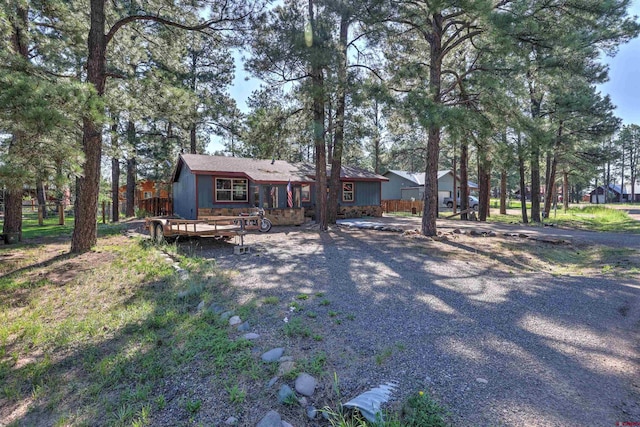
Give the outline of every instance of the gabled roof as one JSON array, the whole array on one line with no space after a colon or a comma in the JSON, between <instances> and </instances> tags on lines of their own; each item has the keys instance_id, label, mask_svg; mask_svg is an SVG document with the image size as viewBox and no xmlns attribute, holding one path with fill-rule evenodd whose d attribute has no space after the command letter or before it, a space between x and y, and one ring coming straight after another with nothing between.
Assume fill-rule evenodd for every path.
<instances>
[{"instance_id":1,"label":"gabled roof","mask_svg":"<svg viewBox=\"0 0 640 427\"><path fill-rule=\"evenodd\" d=\"M389 170L384 174L385 176L389 173L392 173L414 183L418 186L425 186L425 172L419 173L403 171L395 170ZM439 170L437 174L437 180L441 179L442 177L448 174L452 174L451 170ZM478 189L478 185L472 181L468 181L468 187L474 189Z\"/></svg>"},{"instance_id":2,"label":"gabled roof","mask_svg":"<svg viewBox=\"0 0 640 427\"><path fill-rule=\"evenodd\" d=\"M625 188L623 191L620 186L615 184L609 184L609 190L614 192L617 194L628 194Z\"/></svg>"},{"instance_id":3,"label":"gabled roof","mask_svg":"<svg viewBox=\"0 0 640 427\"><path fill-rule=\"evenodd\" d=\"M425 181L425 172L419 173L396 170L388 170L384 175L386 176L387 174L392 173L398 176L414 183L419 186L424 185ZM440 178L440 176L437 177Z\"/></svg>"},{"instance_id":4,"label":"gabled roof","mask_svg":"<svg viewBox=\"0 0 640 427\"><path fill-rule=\"evenodd\" d=\"M181 154L174 172L173 181L179 176L181 168L186 165L191 172L198 174L210 174L214 172L243 175L258 183L285 183L289 181L297 183L314 182L315 169L314 165L302 163L291 163L281 160L266 160L232 157L191 154ZM386 181L387 178L362 169L343 165L340 178L365 181L367 180L380 181Z\"/></svg>"}]
</instances>

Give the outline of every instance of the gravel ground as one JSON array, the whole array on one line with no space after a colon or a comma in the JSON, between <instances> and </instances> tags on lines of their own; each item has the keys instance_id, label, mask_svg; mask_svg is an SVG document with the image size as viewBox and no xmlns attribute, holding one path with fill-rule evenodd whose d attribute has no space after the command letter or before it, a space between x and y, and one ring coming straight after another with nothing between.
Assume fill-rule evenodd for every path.
<instances>
[{"instance_id":1,"label":"gravel ground","mask_svg":"<svg viewBox=\"0 0 640 427\"><path fill-rule=\"evenodd\" d=\"M450 411L452 424L462 426L614 426L618 423L640 422L640 384L638 368L640 353L640 281L639 277L557 277L542 272L524 273L493 259L473 254L472 238L458 245L408 237L396 233L338 228L323 234L304 227L275 227L269 234L249 234L244 241L253 247L250 255L232 255L231 245L202 239L191 246L202 256L215 259L220 267L235 271L233 286L238 303L276 296L280 302L273 315L251 320L253 330L264 336L256 345L256 354L279 345L297 359L324 351L328 356L324 386L329 390L334 371L340 382L342 395L345 400L389 380L400 383L395 402L418 390L429 389ZM298 317L323 339L284 339L281 332L285 315L289 320ZM253 425L269 408L269 401L241 418L243 425ZM303 310L292 313L286 311L290 302L297 301ZM311 296L306 300L295 299L301 292ZM301 426L304 418L288 421Z\"/></svg>"}]
</instances>

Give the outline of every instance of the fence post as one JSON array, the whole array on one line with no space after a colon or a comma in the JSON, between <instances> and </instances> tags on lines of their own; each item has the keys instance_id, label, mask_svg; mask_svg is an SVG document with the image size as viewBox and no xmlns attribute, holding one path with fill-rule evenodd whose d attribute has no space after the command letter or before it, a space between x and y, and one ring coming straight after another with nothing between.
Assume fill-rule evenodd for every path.
<instances>
[{"instance_id":1,"label":"fence post","mask_svg":"<svg viewBox=\"0 0 640 427\"><path fill-rule=\"evenodd\" d=\"M65 225L64 208L62 203L61 202L58 206L59 224L60 225Z\"/></svg>"}]
</instances>

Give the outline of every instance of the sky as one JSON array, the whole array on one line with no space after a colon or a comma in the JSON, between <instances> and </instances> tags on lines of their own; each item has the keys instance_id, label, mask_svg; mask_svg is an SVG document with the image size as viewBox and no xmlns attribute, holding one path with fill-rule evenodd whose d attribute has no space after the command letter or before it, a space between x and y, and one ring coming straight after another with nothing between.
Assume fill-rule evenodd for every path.
<instances>
[{"instance_id":1,"label":"sky","mask_svg":"<svg viewBox=\"0 0 640 427\"><path fill-rule=\"evenodd\" d=\"M626 44L621 46L615 57L605 59L609 64L610 68L609 73L609 82L599 87L604 94L609 94L614 105L616 105L615 115L619 117L623 120L623 124L640 124L640 38L636 38ZM630 15L640 16L640 0L634 0L631 5L630 11Z\"/></svg>"},{"instance_id":2,"label":"sky","mask_svg":"<svg viewBox=\"0 0 640 427\"><path fill-rule=\"evenodd\" d=\"M605 57L604 59L609 65L609 81L599 87L602 93L610 96L613 104L616 106L615 115L621 118L624 124L640 124L640 38L636 38L624 45L620 46L617 54L613 57ZM246 101L253 91L259 88L261 81L250 77L245 71L240 54L235 55L236 75L230 91L231 96L235 99L239 108L243 112L248 112ZM628 14L640 17L640 0L633 0ZM206 149L211 152L224 149L220 139L212 140Z\"/></svg>"}]
</instances>

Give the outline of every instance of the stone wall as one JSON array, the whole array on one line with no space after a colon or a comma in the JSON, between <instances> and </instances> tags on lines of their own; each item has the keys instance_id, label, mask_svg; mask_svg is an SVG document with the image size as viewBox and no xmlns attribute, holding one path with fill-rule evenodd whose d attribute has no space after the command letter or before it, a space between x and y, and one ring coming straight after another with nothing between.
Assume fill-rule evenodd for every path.
<instances>
[{"instance_id":1,"label":"stone wall","mask_svg":"<svg viewBox=\"0 0 640 427\"><path fill-rule=\"evenodd\" d=\"M288 208L284 209L265 209L265 216L271 221L273 225L302 225L305 221L304 208ZM198 211L198 217L215 216L237 216L241 213L247 213L252 211L252 209L242 208L200 208Z\"/></svg>"},{"instance_id":2,"label":"stone wall","mask_svg":"<svg viewBox=\"0 0 640 427\"><path fill-rule=\"evenodd\" d=\"M338 209L338 216L346 218L359 218L363 216L381 217L383 213L382 207L378 205L379 206L340 206Z\"/></svg>"}]
</instances>

